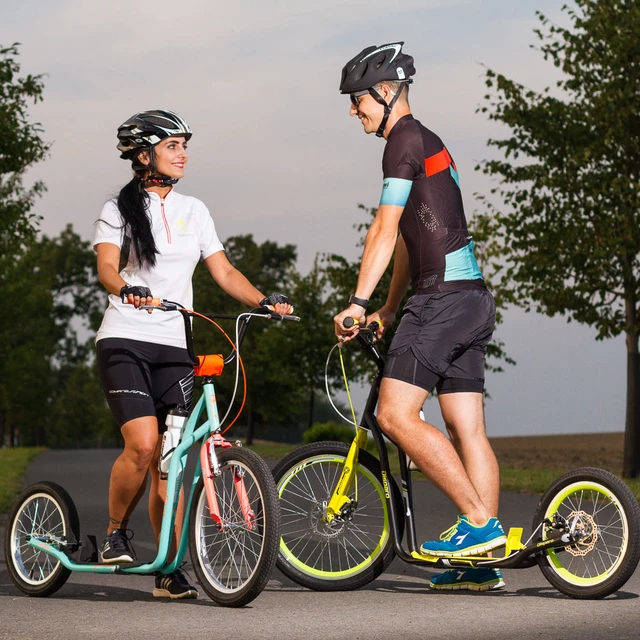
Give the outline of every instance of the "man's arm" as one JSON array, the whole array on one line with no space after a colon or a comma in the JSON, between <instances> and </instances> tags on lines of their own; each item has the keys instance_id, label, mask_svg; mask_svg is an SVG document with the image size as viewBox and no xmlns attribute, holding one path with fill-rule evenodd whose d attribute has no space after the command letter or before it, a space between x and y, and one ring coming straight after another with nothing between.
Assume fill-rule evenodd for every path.
<instances>
[{"instance_id":1,"label":"man's arm","mask_svg":"<svg viewBox=\"0 0 640 640\"><path fill-rule=\"evenodd\" d=\"M397 241L399 221L405 207L383 204L379 206L378 211L365 239L365 243L360 272L355 293L356 297L368 300L386 269L389 263ZM350 317L355 319L362 325L365 321L365 310L362 306L352 303L349 307L334 317L336 334L339 338L349 331L343 324L345 318Z\"/></svg>"},{"instance_id":2,"label":"man's arm","mask_svg":"<svg viewBox=\"0 0 640 640\"><path fill-rule=\"evenodd\" d=\"M366 324L368 325L372 322L379 322L381 325L377 333L378 340L382 337L387 328L395 321L397 311L410 282L410 272L408 254L405 242L401 234L399 234L396 244L394 259L394 265L392 277L385 305L381 309L367 317Z\"/></svg>"}]
</instances>

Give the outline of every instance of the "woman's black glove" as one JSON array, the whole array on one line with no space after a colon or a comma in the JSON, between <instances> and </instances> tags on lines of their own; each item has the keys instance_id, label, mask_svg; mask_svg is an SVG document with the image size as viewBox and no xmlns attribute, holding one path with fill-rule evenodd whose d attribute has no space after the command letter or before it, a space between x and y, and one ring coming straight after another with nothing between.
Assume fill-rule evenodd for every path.
<instances>
[{"instance_id":1,"label":"woman's black glove","mask_svg":"<svg viewBox=\"0 0 640 640\"><path fill-rule=\"evenodd\" d=\"M148 287L140 286L133 286L127 284L121 288L120 292L120 296L123 303L126 303L129 294L136 296L143 298L152 297L152 293Z\"/></svg>"},{"instance_id":2,"label":"woman's black glove","mask_svg":"<svg viewBox=\"0 0 640 640\"><path fill-rule=\"evenodd\" d=\"M283 294L276 293L264 298L260 303L260 306L274 306L279 303L287 304L291 304L290 298Z\"/></svg>"}]
</instances>

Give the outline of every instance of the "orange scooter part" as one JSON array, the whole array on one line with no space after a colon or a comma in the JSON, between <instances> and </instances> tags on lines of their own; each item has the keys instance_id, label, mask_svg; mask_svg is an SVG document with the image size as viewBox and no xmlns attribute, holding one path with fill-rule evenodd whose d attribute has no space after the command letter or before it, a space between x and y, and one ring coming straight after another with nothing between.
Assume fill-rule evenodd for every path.
<instances>
[{"instance_id":1,"label":"orange scooter part","mask_svg":"<svg viewBox=\"0 0 640 640\"><path fill-rule=\"evenodd\" d=\"M215 354L211 355L197 356L198 364L194 366L194 372L196 376L208 377L209 376L220 376L224 368L224 357L220 354Z\"/></svg>"}]
</instances>

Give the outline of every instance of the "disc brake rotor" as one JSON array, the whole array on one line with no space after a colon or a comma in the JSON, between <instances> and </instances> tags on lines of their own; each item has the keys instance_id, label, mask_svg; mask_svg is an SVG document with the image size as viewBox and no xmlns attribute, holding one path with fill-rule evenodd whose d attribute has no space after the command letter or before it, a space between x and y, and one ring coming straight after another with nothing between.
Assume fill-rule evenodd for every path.
<instances>
[{"instance_id":1,"label":"disc brake rotor","mask_svg":"<svg viewBox=\"0 0 640 640\"><path fill-rule=\"evenodd\" d=\"M324 518L326 510L326 502L324 503L317 502L311 509L309 515L314 532L322 536L328 538L336 537L342 533L345 527L345 522L343 518L334 517L330 523L327 523Z\"/></svg>"},{"instance_id":2,"label":"disc brake rotor","mask_svg":"<svg viewBox=\"0 0 640 640\"><path fill-rule=\"evenodd\" d=\"M598 540L598 528L595 521L592 516L583 511L574 511L566 518L571 525L574 542L570 545L565 547L565 550L573 556L585 556L594 549Z\"/></svg>"}]
</instances>

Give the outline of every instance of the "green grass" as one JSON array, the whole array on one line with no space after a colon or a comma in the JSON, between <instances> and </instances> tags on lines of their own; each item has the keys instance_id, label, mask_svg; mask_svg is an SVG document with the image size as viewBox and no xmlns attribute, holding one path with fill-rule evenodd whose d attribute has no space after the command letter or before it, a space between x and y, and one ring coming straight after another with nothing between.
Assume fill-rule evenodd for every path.
<instances>
[{"instance_id":1,"label":"green grass","mask_svg":"<svg viewBox=\"0 0 640 640\"><path fill-rule=\"evenodd\" d=\"M0 513L7 513L22 487L21 481L25 471L35 456L45 450L41 448L5 448L0 450ZM522 468L505 466L500 467L502 490L538 494L542 494L546 489L563 471L558 469L541 467L537 468ZM249 447L264 458L275 460L281 459L300 445L263 441L259 440ZM624 480L631 489L636 497L640 501L640 478ZM390 460L392 475L399 476L399 464L396 455L390 452ZM424 479L422 474L414 472L414 479Z\"/></svg>"},{"instance_id":2,"label":"green grass","mask_svg":"<svg viewBox=\"0 0 640 640\"><path fill-rule=\"evenodd\" d=\"M6 513L11 507L15 499L22 489L22 478L27 468L35 456L44 451L44 448L4 448L0 449L0 513Z\"/></svg>"},{"instance_id":3,"label":"green grass","mask_svg":"<svg viewBox=\"0 0 640 640\"><path fill-rule=\"evenodd\" d=\"M262 458L279 460L283 458L295 449L302 445L296 444L282 443L258 440L251 445L246 447L259 454Z\"/></svg>"},{"instance_id":4,"label":"green grass","mask_svg":"<svg viewBox=\"0 0 640 640\"><path fill-rule=\"evenodd\" d=\"M524 468L501 465L500 469L501 483L501 490L537 494L541 495L550 486L554 480L564 473L566 469L538 467ZM265 458L279 460L296 448L302 445L277 443L273 442L258 441L249 447ZM390 467L392 474L397 477L400 475L398 458L394 447L388 446ZM630 487L636 498L640 501L640 478L626 479L625 483ZM423 480L426 478L419 472L413 472L413 478L417 480ZM375 454L372 447L370 452ZM579 463L574 466L581 466Z\"/></svg>"}]
</instances>

